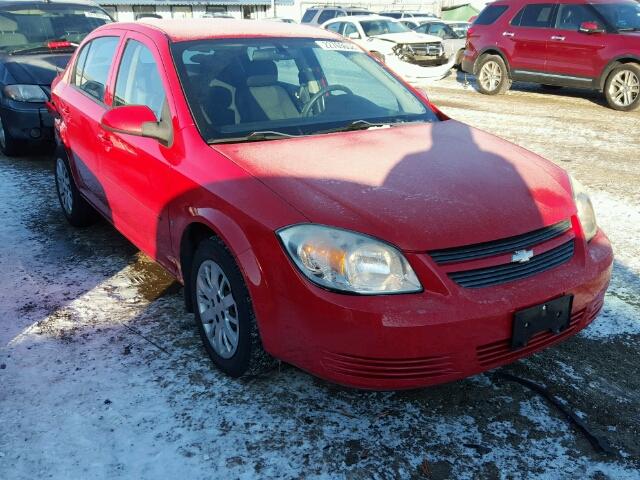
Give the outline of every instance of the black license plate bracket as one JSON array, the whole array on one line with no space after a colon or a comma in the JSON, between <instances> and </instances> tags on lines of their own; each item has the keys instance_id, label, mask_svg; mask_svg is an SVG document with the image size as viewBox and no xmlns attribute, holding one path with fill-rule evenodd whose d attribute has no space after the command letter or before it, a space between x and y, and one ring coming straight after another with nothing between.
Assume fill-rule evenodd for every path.
<instances>
[{"instance_id":1,"label":"black license plate bracket","mask_svg":"<svg viewBox=\"0 0 640 480\"><path fill-rule=\"evenodd\" d=\"M517 311L514 315L511 345L512 351L526 347L532 336L539 332L548 331L557 334L565 330L569 327L571 315L571 311L573 299L573 295L565 295L532 307Z\"/></svg>"}]
</instances>

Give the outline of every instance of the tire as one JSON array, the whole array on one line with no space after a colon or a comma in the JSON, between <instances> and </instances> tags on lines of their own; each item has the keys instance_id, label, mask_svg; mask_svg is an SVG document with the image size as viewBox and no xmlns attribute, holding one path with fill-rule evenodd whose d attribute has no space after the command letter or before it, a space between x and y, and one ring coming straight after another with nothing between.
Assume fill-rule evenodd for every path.
<instances>
[{"instance_id":1,"label":"tire","mask_svg":"<svg viewBox=\"0 0 640 480\"><path fill-rule=\"evenodd\" d=\"M481 93L488 95L493 95L502 94L509 90L511 83L509 76L508 70L504 61L500 56L487 54L481 57L478 64L476 72L476 77L478 89Z\"/></svg>"},{"instance_id":2,"label":"tire","mask_svg":"<svg viewBox=\"0 0 640 480\"><path fill-rule=\"evenodd\" d=\"M640 65L631 63L623 64L613 69L607 78L605 83L604 94L608 104L611 108L621 111L629 111L634 110L640 106Z\"/></svg>"},{"instance_id":3,"label":"tire","mask_svg":"<svg viewBox=\"0 0 640 480\"><path fill-rule=\"evenodd\" d=\"M81 195L75 183L70 167L66 151L63 146L58 146L55 151L54 159L54 171L56 191L61 208L64 215L67 220L72 226L79 227L84 227L93 224L97 219L97 213L89 203Z\"/></svg>"},{"instance_id":4,"label":"tire","mask_svg":"<svg viewBox=\"0 0 640 480\"><path fill-rule=\"evenodd\" d=\"M23 144L18 140L13 137L9 131L4 128L4 122L0 113L0 150L4 155L9 156L19 156L22 152L23 148Z\"/></svg>"},{"instance_id":5,"label":"tire","mask_svg":"<svg viewBox=\"0 0 640 480\"><path fill-rule=\"evenodd\" d=\"M205 348L213 363L223 372L232 377L240 377L244 375L258 375L268 370L275 364L275 360L264 351L249 293L241 273L233 257L222 241L214 236L202 241L196 249L191 272L191 295L196 323Z\"/></svg>"}]
</instances>

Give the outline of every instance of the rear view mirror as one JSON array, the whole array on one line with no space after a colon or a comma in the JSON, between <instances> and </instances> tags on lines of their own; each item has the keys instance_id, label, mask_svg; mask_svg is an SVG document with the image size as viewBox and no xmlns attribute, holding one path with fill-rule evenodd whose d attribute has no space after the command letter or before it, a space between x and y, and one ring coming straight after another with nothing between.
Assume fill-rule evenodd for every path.
<instances>
[{"instance_id":1,"label":"rear view mirror","mask_svg":"<svg viewBox=\"0 0 640 480\"><path fill-rule=\"evenodd\" d=\"M579 31L586 34L603 33L605 29L596 22L588 21L590 22L583 22L580 24Z\"/></svg>"},{"instance_id":2,"label":"rear view mirror","mask_svg":"<svg viewBox=\"0 0 640 480\"><path fill-rule=\"evenodd\" d=\"M112 108L104 114L101 121L101 125L104 129L109 131L156 139L165 145L171 144L172 134L170 122L166 121L157 121L156 115L148 106L140 105L131 105Z\"/></svg>"}]
</instances>

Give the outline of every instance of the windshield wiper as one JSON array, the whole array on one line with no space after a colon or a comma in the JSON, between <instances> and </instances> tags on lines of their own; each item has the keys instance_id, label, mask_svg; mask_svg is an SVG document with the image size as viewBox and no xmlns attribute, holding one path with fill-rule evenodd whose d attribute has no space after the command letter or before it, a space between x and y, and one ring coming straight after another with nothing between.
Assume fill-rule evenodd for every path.
<instances>
[{"instance_id":1,"label":"windshield wiper","mask_svg":"<svg viewBox=\"0 0 640 480\"><path fill-rule=\"evenodd\" d=\"M378 128L391 127L395 122L392 123L388 122L370 122L366 120L355 120L343 126L331 129L314 132L316 134L324 134L340 132L344 132L362 130L366 130L372 128Z\"/></svg>"},{"instance_id":2,"label":"windshield wiper","mask_svg":"<svg viewBox=\"0 0 640 480\"><path fill-rule=\"evenodd\" d=\"M65 51L69 50L74 51L78 46L78 44L73 43L62 40L58 41L52 41L36 46L24 48L13 50L9 53L10 55L29 54L47 53Z\"/></svg>"},{"instance_id":3,"label":"windshield wiper","mask_svg":"<svg viewBox=\"0 0 640 480\"><path fill-rule=\"evenodd\" d=\"M209 144L238 143L256 141L261 141L276 140L286 138L294 138L299 136L297 135L293 135L282 132L274 131L255 131L246 135L237 137L230 137L210 139L206 141Z\"/></svg>"}]
</instances>

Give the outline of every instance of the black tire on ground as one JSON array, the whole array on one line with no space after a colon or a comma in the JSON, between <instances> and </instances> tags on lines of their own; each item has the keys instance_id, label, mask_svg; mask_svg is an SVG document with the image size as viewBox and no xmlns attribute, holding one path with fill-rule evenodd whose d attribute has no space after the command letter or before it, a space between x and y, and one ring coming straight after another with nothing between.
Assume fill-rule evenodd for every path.
<instances>
[{"instance_id":1,"label":"black tire on ground","mask_svg":"<svg viewBox=\"0 0 640 480\"><path fill-rule=\"evenodd\" d=\"M98 217L97 213L94 209L81 195L76 185L71 171L67 154L64 146L59 146L55 148L54 163L54 172L56 191L60 204L63 213L68 222L73 226L78 227L84 227L95 223Z\"/></svg>"},{"instance_id":2,"label":"black tire on ground","mask_svg":"<svg viewBox=\"0 0 640 480\"><path fill-rule=\"evenodd\" d=\"M511 86L511 81L507 67L503 59L499 55L485 54L478 61L476 72L476 81L478 89L482 94L493 95L502 94L509 90Z\"/></svg>"},{"instance_id":3,"label":"black tire on ground","mask_svg":"<svg viewBox=\"0 0 640 480\"><path fill-rule=\"evenodd\" d=\"M552 91L559 90L563 88L562 86L558 85L541 84L541 88L544 90Z\"/></svg>"},{"instance_id":4,"label":"black tire on ground","mask_svg":"<svg viewBox=\"0 0 640 480\"><path fill-rule=\"evenodd\" d=\"M611 108L621 111L629 111L637 109L640 105L640 65L633 63L628 63L617 66L613 69L607 78L605 83L604 94L608 104Z\"/></svg>"},{"instance_id":5,"label":"black tire on ground","mask_svg":"<svg viewBox=\"0 0 640 480\"><path fill-rule=\"evenodd\" d=\"M18 156L22 154L24 147L23 143L13 137L9 131L4 127L5 124L0 113L0 152L7 156Z\"/></svg>"},{"instance_id":6,"label":"black tire on ground","mask_svg":"<svg viewBox=\"0 0 640 480\"><path fill-rule=\"evenodd\" d=\"M242 275L233 257L223 242L215 236L201 241L196 250L191 271L191 295L196 323L206 350L214 364L222 371L232 377L237 377L262 374L274 367L278 362L264 351L250 296ZM230 358L225 358L218 353L207 335L201 315L199 300L198 276L202 268L206 268L212 262L217 265L227 278L233 300L236 304L233 308L238 325L235 332L238 336L238 340L236 350ZM223 295L229 292L221 292L219 288L216 293ZM222 316L218 328L222 328ZM208 263L203 267L204 262Z\"/></svg>"}]
</instances>

